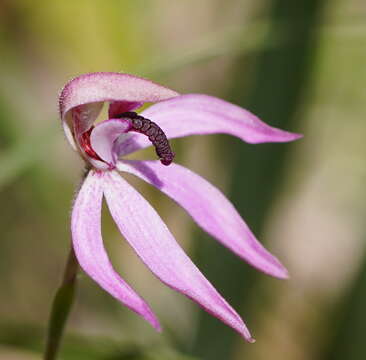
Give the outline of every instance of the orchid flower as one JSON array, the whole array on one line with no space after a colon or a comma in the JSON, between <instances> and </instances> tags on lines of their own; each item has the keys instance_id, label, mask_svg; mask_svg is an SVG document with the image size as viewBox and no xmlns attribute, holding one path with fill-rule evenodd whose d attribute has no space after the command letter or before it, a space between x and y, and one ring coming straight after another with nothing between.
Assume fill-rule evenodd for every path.
<instances>
[{"instance_id":1,"label":"orchid flower","mask_svg":"<svg viewBox=\"0 0 366 360\"><path fill-rule=\"evenodd\" d=\"M286 142L296 140L301 136L269 126L244 109L214 97L200 94L181 94L143 78L121 73L100 72L82 75L68 82L60 94L60 114L67 139L88 165L89 170L73 204L71 229L74 251L81 268L104 289L123 304L141 316L159 331L161 325L148 305L114 270L103 245L101 230L101 211L103 197L119 230L148 268L165 284L196 302L208 312L237 331L249 342L254 342L243 320L209 282L180 247L163 221L149 203L130 185L120 176L119 172L132 174L151 184L170 197L186 210L201 228L241 258L262 272L278 278L285 278L289 275L283 265L260 244L231 203L219 190L197 174L180 165L172 163L174 155L169 144L169 139L193 135L224 133L238 137L247 143ZM140 161L124 160L124 156L153 144L161 161ZM94 124L105 102L109 103L107 120ZM139 114L133 111L146 103L155 103Z\"/></svg>"}]
</instances>

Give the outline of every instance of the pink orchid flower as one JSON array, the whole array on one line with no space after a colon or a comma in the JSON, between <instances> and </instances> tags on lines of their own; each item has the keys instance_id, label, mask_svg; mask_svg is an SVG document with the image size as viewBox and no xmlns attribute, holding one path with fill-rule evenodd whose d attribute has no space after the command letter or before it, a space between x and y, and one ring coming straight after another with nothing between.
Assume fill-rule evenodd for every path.
<instances>
[{"instance_id":1,"label":"pink orchid flower","mask_svg":"<svg viewBox=\"0 0 366 360\"><path fill-rule=\"evenodd\" d=\"M228 199L216 188L197 174L180 165L172 163L174 155L167 139L193 135L224 133L236 136L249 143L278 142L292 141L302 136L269 126L244 109L214 97L200 94L180 95L174 91L145 79L126 74L101 72L82 75L70 81L64 88L60 96L60 112L66 136L73 148L79 152L90 168L73 205L71 230L74 250L81 268L105 290L126 306L150 322L155 329L160 330L159 322L147 304L114 270L103 245L101 230L101 210L103 196L119 230L149 269L165 284L196 302L208 312L234 329L250 342L255 342L242 319L209 282L180 247L163 221L149 203L130 185L117 172L126 172L137 176L160 190L181 205L205 231L251 265L269 275L279 278L287 278L287 272L283 265L260 244ZM161 162L122 160L123 156L152 145L154 145ZM109 118L93 126L101 110L104 102L109 102ZM133 111L145 103L155 103L138 115Z\"/></svg>"}]
</instances>

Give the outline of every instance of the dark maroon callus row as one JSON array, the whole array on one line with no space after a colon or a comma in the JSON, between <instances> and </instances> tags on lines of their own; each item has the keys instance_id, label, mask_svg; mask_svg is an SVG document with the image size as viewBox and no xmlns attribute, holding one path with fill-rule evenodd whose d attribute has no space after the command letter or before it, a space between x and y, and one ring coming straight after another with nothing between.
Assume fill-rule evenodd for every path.
<instances>
[{"instance_id":1,"label":"dark maroon callus row","mask_svg":"<svg viewBox=\"0 0 366 360\"><path fill-rule=\"evenodd\" d=\"M155 123L150 120L143 117L134 112L126 112L116 116L119 118L126 118L131 119L131 129L128 131L134 131L146 135L155 147L156 153L160 160L163 165L170 165L173 160L175 155L172 151L168 140L165 134L161 128Z\"/></svg>"}]
</instances>

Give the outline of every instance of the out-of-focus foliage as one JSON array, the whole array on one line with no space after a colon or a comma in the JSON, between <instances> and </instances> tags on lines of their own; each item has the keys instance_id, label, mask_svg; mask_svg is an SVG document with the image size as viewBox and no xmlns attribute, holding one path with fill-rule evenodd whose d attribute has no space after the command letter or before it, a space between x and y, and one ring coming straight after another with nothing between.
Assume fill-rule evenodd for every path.
<instances>
[{"instance_id":1,"label":"out-of-focus foliage","mask_svg":"<svg viewBox=\"0 0 366 360\"><path fill-rule=\"evenodd\" d=\"M362 336L366 333L365 286L365 189L366 171L365 150L366 10L363 0L302 1L270 0L261 2L234 0L171 1L161 0L97 0L59 1L1 0L0 5L0 187L1 208L0 277L0 359L37 359L42 350L45 329L53 296L60 280L69 244L69 215L72 198L82 171L82 164L63 138L57 111L57 95L63 84L73 76L90 71L125 71L147 76L182 92L202 92L222 97L247 107L273 125L304 133L304 140L291 144L247 145L226 136L193 137L174 141L178 161L200 173L227 193L258 236L289 267L290 281L278 281L257 273L196 228L191 219L173 203L139 181L137 186L154 205L184 248L194 257L205 274L246 319L257 340L255 345L247 345L239 336L186 299L161 285L145 268L124 242L108 216L103 220L105 240L116 268L149 302L161 320L165 332L156 333L138 317L124 308L84 275L80 273L77 297L62 348L61 359L189 359L193 356L205 359L362 359L366 357L366 346ZM148 157L154 155L148 151L139 155Z\"/></svg>"}]
</instances>

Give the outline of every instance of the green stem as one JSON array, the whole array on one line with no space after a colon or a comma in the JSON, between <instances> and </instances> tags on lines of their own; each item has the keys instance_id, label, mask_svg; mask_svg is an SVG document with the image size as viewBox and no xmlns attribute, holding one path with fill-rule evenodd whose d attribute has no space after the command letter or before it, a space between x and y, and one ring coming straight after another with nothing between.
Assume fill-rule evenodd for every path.
<instances>
[{"instance_id":1,"label":"green stem","mask_svg":"<svg viewBox=\"0 0 366 360\"><path fill-rule=\"evenodd\" d=\"M50 317L47 335L46 347L45 348L44 360L52 360L56 359L65 325L73 303L76 284L76 277L78 269L78 265L73 248L71 246L61 285L56 294L53 302Z\"/></svg>"}]
</instances>

